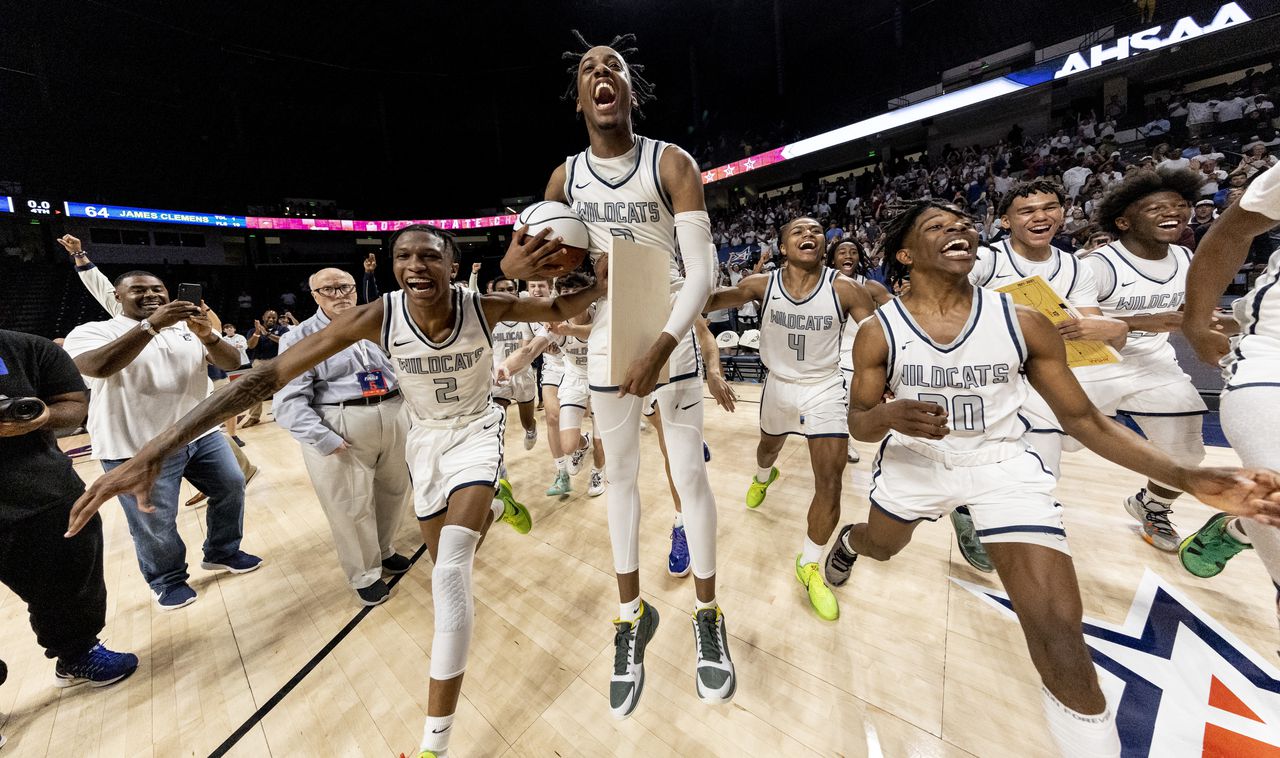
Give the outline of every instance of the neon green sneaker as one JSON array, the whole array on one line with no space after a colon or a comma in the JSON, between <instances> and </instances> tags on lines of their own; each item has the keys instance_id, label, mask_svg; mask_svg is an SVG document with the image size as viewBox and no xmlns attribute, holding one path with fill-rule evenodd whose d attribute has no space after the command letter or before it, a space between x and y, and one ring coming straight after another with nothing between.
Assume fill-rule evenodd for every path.
<instances>
[{"instance_id":1,"label":"neon green sneaker","mask_svg":"<svg viewBox=\"0 0 1280 758\"><path fill-rule=\"evenodd\" d=\"M1246 549L1251 549L1252 545L1241 542L1230 534L1226 528L1232 517L1225 513L1220 512L1211 517L1202 528L1182 541L1178 549L1180 561L1186 570L1197 577L1206 578L1213 577L1220 573L1231 558Z\"/></svg>"},{"instance_id":2,"label":"neon green sneaker","mask_svg":"<svg viewBox=\"0 0 1280 758\"><path fill-rule=\"evenodd\" d=\"M777 467L771 467L769 479L765 482L758 482L753 475L746 497L746 505L750 508L756 508L762 504L766 496L767 488L779 477L779 471Z\"/></svg>"},{"instance_id":3,"label":"neon green sneaker","mask_svg":"<svg viewBox=\"0 0 1280 758\"><path fill-rule=\"evenodd\" d=\"M817 562L805 564L800 564L801 556L797 554L796 563L796 575L801 584L805 586L808 593L809 601L819 616L825 620L833 621L837 619L839 615L838 603L834 594L826 585L822 577L822 573Z\"/></svg>"},{"instance_id":4,"label":"neon green sneaker","mask_svg":"<svg viewBox=\"0 0 1280 758\"><path fill-rule=\"evenodd\" d=\"M508 524L520 534L528 534L532 525L531 515L527 507L515 500L510 483L504 479L499 479L498 485L497 498L504 503L504 512L500 520Z\"/></svg>"}]
</instances>

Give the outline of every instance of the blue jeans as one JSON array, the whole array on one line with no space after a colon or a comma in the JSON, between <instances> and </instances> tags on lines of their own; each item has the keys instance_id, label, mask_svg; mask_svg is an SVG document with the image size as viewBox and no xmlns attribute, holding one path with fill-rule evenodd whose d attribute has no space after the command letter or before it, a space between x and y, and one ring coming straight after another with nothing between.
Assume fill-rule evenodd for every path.
<instances>
[{"instance_id":1,"label":"blue jeans","mask_svg":"<svg viewBox=\"0 0 1280 758\"><path fill-rule=\"evenodd\" d=\"M240 549L243 527L245 479L223 435L215 432L190 443L164 460L161 472L150 493L151 504L156 511L148 514L137 509L136 498L127 494L119 496L134 543L141 572L153 591L159 593L188 580L186 548L176 525L180 480L184 477L208 497L206 512L207 535L203 548L205 561L216 562L230 557ZM101 461L104 471L110 471L128 459Z\"/></svg>"}]
</instances>

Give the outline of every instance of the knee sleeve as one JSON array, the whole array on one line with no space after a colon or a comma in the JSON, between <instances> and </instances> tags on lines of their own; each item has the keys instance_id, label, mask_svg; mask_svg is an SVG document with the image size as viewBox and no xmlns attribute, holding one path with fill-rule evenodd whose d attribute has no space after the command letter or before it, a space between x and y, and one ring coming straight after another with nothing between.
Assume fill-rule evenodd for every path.
<instances>
[{"instance_id":1,"label":"knee sleeve","mask_svg":"<svg viewBox=\"0 0 1280 758\"><path fill-rule=\"evenodd\" d=\"M1202 430L1204 418L1200 415L1182 416L1139 416L1133 417L1150 442L1181 465L1190 466L1198 465L1205 457Z\"/></svg>"},{"instance_id":2,"label":"knee sleeve","mask_svg":"<svg viewBox=\"0 0 1280 758\"><path fill-rule=\"evenodd\" d=\"M671 478L680 497L693 574L698 578L706 579L716 574L716 541L717 515L714 497L710 485L702 449L703 439L703 407L701 386L685 382L685 386L663 388L656 393L662 417Z\"/></svg>"},{"instance_id":3,"label":"knee sleeve","mask_svg":"<svg viewBox=\"0 0 1280 758\"><path fill-rule=\"evenodd\" d=\"M1060 465L1064 436L1055 432L1029 432L1025 437L1031 445L1036 455L1040 457L1044 466L1057 480L1060 476Z\"/></svg>"},{"instance_id":4,"label":"knee sleeve","mask_svg":"<svg viewBox=\"0 0 1280 758\"><path fill-rule=\"evenodd\" d=\"M560 430L576 429L580 429L585 415L586 409L576 405L562 405L559 410L559 420L558 425Z\"/></svg>"},{"instance_id":5,"label":"knee sleeve","mask_svg":"<svg viewBox=\"0 0 1280 758\"><path fill-rule=\"evenodd\" d=\"M471 580L475 553L480 536L479 532L458 525L446 525L441 529L436 562L432 572L432 589L435 618L435 626L431 651L430 675L432 679L445 680L461 675L465 670L474 621L474 606Z\"/></svg>"},{"instance_id":6,"label":"knee sleeve","mask_svg":"<svg viewBox=\"0 0 1280 758\"><path fill-rule=\"evenodd\" d=\"M637 571L639 564L639 550L638 537L640 518L640 499L638 490L640 398L633 396L618 397L613 393L595 392L592 397L595 428L607 452L605 471L610 485L607 494L608 519L615 572L625 574Z\"/></svg>"}]
</instances>

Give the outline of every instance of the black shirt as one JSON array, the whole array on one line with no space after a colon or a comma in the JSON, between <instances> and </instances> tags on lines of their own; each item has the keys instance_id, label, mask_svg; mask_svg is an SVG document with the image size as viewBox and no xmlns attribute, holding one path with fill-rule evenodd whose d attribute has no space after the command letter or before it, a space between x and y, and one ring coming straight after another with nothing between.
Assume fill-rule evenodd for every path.
<instances>
[{"instance_id":1,"label":"black shirt","mask_svg":"<svg viewBox=\"0 0 1280 758\"><path fill-rule=\"evenodd\" d=\"M0 437L0 526L8 525L75 498L85 491L84 484L74 470L70 459L58 446L53 429L46 425L38 431L15 437ZM85 384L72 359L61 347L42 337L0 329L0 394L11 398L37 397L47 402L55 396L85 390Z\"/></svg>"},{"instance_id":2,"label":"black shirt","mask_svg":"<svg viewBox=\"0 0 1280 758\"><path fill-rule=\"evenodd\" d=\"M279 346L278 342L271 340L266 334L259 337L257 346L252 349L254 360L264 360L273 359L277 357L279 350ZM289 328L283 324L277 323L276 325L267 329L267 332L278 337L288 332Z\"/></svg>"}]
</instances>

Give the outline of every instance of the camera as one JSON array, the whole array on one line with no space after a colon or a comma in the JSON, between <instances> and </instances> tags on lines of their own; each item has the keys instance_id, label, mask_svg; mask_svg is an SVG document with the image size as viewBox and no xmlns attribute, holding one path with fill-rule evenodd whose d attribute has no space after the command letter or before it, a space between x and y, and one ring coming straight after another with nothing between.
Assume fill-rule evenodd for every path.
<instances>
[{"instance_id":1,"label":"camera","mask_svg":"<svg viewBox=\"0 0 1280 758\"><path fill-rule=\"evenodd\" d=\"M30 397L11 398L0 394L0 422L26 422L38 418L45 410L46 406L44 402L38 398Z\"/></svg>"}]
</instances>

